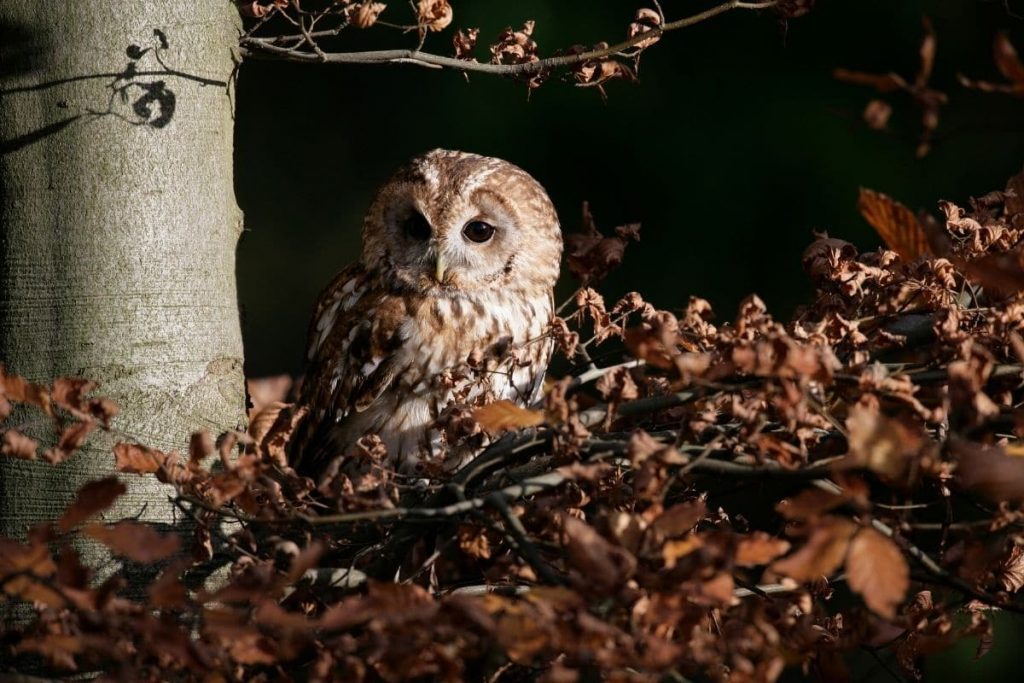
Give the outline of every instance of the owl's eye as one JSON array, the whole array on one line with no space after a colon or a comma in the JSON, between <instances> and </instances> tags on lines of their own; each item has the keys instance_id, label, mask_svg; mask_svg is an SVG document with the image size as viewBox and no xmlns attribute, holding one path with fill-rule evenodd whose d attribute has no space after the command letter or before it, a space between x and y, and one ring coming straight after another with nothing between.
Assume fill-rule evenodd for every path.
<instances>
[{"instance_id":1,"label":"owl's eye","mask_svg":"<svg viewBox=\"0 0 1024 683\"><path fill-rule=\"evenodd\" d=\"M486 242L492 238L495 232L494 226L482 221L477 220L467 223L463 230L463 235L472 242L478 243L482 243Z\"/></svg>"},{"instance_id":2,"label":"owl's eye","mask_svg":"<svg viewBox=\"0 0 1024 683\"><path fill-rule=\"evenodd\" d=\"M418 241L426 241L431 235L431 226L424 216L418 212L414 212L410 217L405 220L402 226L403 231L411 238Z\"/></svg>"}]
</instances>

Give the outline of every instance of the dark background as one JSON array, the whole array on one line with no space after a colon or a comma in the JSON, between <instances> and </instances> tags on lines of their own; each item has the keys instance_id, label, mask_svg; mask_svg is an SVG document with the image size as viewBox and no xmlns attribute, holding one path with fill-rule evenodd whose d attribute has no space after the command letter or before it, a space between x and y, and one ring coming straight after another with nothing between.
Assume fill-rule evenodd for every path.
<instances>
[{"instance_id":1,"label":"dark background","mask_svg":"<svg viewBox=\"0 0 1024 683\"><path fill-rule=\"evenodd\" d=\"M711 300L720 320L730 320L741 297L757 292L779 318L785 318L810 292L799 263L813 230L824 230L871 250L880 242L855 209L859 185L885 192L914 208L936 212L939 198L960 202L1002 186L1024 161L1024 101L965 90L956 83L957 72L999 82L991 57L991 37L1002 28L1024 52L1024 0L821 0L813 13L785 24L767 12L738 11L669 35L643 56L640 83L611 82L606 104L596 91L552 81L529 95L522 84L477 74L467 84L461 75L413 67L344 67L245 61L237 84L237 198L247 217L238 268L249 376L300 372L307 321L315 295L333 274L357 257L361 218L375 189L405 158L438 146L509 158L536 176L549 190L567 232L578 230L581 200L589 200L600 227L607 230L623 222L642 221L642 244L631 246L624 264L601 288L609 300L634 289L663 309L683 306L692 294ZM640 1L454 1L455 20L450 30L428 38L427 50L450 55L452 28L480 26L479 59L503 27L534 18L541 55L574 43L620 40ZM834 67L880 72L894 70L911 80L917 70L922 14L931 18L939 40L933 84L950 95L930 156L915 158L920 113L906 94L885 97L896 109L887 133L869 130L860 120L864 105L877 94L868 89L834 81ZM930 663L928 678L1010 680L1020 673L1019 623L999 618L994 652L974 664L968 643ZM377 26L369 31L347 31L332 49L413 46L416 38ZM669 20L696 12L713 3L664 0ZM865 657L862 680L893 680L884 667ZM402 24L411 20L406 4L394 1L382 17Z\"/></svg>"}]
</instances>

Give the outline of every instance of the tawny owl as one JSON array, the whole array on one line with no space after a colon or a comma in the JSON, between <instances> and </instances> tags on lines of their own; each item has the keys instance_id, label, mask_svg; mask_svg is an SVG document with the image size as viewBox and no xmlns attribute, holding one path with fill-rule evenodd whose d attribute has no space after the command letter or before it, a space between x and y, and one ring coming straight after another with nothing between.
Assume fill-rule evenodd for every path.
<instances>
[{"instance_id":1,"label":"tawny owl","mask_svg":"<svg viewBox=\"0 0 1024 683\"><path fill-rule=\"evenodd\" d=\"M538 397L552 349L546 328L553 314L553 289L559 270L563 242L556 213L543 187L523 170L503 160L454 151L434 150L407 163L380 189L364 221L360 261L343 270L320 295L310 329L307 372L299 402L309 410L293 444L292 460L299 471L315 475L337 458L346 456L360 437L376 433L388 450L388 460L400 470L411 474L419 461L446 459L445 466L455 466L469 455L443 448L436 423L438 416L454 396L465 402L506 398L525 405ZM505 351L504 358L468 384L456 381L466 365L495 347Z\"/></svg>"}]
</instances>

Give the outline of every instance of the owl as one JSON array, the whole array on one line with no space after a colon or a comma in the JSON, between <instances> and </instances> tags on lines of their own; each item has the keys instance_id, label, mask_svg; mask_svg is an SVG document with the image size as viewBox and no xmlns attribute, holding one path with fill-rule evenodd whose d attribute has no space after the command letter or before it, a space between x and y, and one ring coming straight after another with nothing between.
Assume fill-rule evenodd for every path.
<instances>
[{"instance_id":1,"label":"owl","mask_svg":"<svg viewBox=\"0 0 1024 683\"><path fill-rule=\"evenodd\" d=\"M348 457L361 436L377 435L387 450L387 461L401 472L414 474L423 461L440 462L451 470L473 454L446 446L438 426L438 418L454 399L464 404L501 399L528 405L538 397L553 346L547 329L553 314L553 288L559 274L563 241L556 212L543 187L523 170L501 159L438 149L408 161L378 192L364 220L361 257L335 277L318 299L310 328L306 375L298 403L308 411L291 444L291 461L298 471L315 477L338 459Z\"/></svg>"}]
</instances>

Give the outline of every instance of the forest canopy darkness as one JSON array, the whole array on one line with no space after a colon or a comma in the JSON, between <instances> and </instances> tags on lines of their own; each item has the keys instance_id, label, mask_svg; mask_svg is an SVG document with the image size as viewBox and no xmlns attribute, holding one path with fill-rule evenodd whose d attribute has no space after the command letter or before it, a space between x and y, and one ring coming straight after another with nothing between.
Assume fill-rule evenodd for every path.
<instances>
[{"instance_id":1,"label":"forest canopy darkness","mask_svg":"<svg viewBox=\"0 0 1024 683\"><path fill-rule=\"evenodd\" d=\"M637 83L611 82L606 104L596 91L551 81L530 94L521 83L406 66L319 66L246 59L239 74L236 128L237 196L247 220L238 260L248 376L300 372L307 323L314 297L335 272L357 258L361 220L374 190L400 162L431 147L447 147L507 158L537 177L552 195L566 233L580 229L580 202L588 199L600 228L636 221L643 223L642 241L602 288L609 300L628 290L641 290L661 308L679 308L694 294L709 300L720 317L731 318L740 299L754 291L783 319L808 295L809 285L799 267L800 254L818 229L870 249L881 242L855 208L860 185L884 192L912 208L939 215L936 197L962 201L1001 186L1024 160L1024 131L1019 100L967 90L957 83L957 74L998 81L990 52L993 34L1010 26L1010 40L1022 45L1024 25L1002 1L940 0L838 2L825 0L808 15L784 24L750 12L734 12L675 34L645 53ZM543 55L575 42L587 44L620 35L637 7L632 1L481 1L459 5L453 27L480 27L481 46L506 27L536 19L534 36ZM860 115L875 91L834 80L835 68L915 76L924 15L931 20L939 42L932 85L949 94L930 154L915 158L921 113L904 93L886 96L895 109L887 133L868 129ZM396 34L346 31L345 50L396 45ZM442 55L451 53L448 33L428 35L426 48ZM692 3L664 2L670 16L688 14Z\"/></svg>"}]
</instances>

